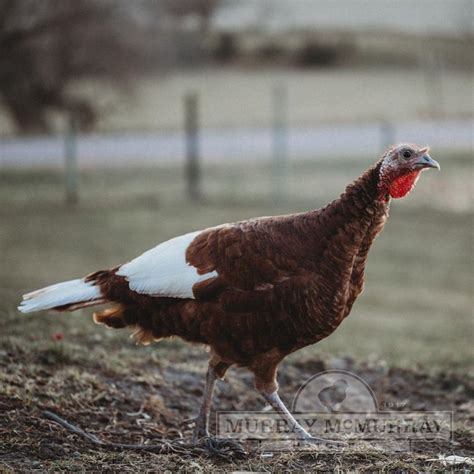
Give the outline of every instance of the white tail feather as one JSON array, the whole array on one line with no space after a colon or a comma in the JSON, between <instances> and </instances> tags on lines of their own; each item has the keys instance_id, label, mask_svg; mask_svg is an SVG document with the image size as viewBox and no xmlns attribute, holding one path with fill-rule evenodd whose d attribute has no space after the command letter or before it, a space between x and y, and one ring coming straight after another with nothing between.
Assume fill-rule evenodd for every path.
<instances>
[{"instance_id":1,"label":"white tail feather","mask_svg":"<svg viewBox=\"0 0 474 474\"><path fill-rule=\"evenodd\" d=\"M26 313L54 308L66 305L71 305L75 303L82 303L89 302L89 306L95 300L102 300L102 296L99 287L90 282L86 282L83 278L69 281L56 284L24 295L23 300L18 308L21 312Z\"/></svg>"}]
</instances>

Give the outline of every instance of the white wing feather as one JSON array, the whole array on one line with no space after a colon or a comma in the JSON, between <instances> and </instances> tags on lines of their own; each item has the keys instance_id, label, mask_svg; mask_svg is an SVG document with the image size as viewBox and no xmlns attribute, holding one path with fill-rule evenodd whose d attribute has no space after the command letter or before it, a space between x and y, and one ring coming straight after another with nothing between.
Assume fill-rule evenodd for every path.
<instances>
[{"instance_id":1,"label":"white wing feather","mask_svg":"<svg viewBox=\"0 0 474 474\"><path fill-rule=\"evenodd\" d=\"M185 258L186 250L190 244L201 231L196 231L171 239L144 253L130 262L121 266L116 274L122 276L128 281L130 289L138 293L156 296L183 298L194 298L192 288L195 283L206 280L218 274L214 271L200 276L194 267L187 264Z\"/></svg>"}]
</instances>

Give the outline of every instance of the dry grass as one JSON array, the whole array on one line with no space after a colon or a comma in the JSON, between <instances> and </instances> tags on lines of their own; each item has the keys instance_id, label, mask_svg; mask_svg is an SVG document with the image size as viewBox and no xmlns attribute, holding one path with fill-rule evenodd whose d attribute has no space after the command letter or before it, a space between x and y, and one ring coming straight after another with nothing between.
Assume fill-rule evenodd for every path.
<instances>
[{"instance_id":1,"label":"dry grass","mask_svg":"<svg viewBox=\"0 0 474 474\"><path fill-rule=\"evenodd\" d=\"M263 167L209 169L206 173L206 201L190 205L183 197L183 184L178 169L85 172L81 177L82 204L74 211L62 207L62 186L58 173L5 172L1 175L0 286L0 436L0 470L144 470L148 469L229 470L333 470L342 469L423 470L442 467L430 460L439 454L473 455L471 424L473 417L472 333L471 210L459 196L470 196L471 156L438 157L443 165L442 174L425 174L411 196L393 205L390 222L369 256L366 292L358 301L350 318L329 338L286 359L280 375L283 397L288 401L306 378L323 369L341 365L363 377L376 389L380 384L384 401L407 401L407 410L452 410L455 414L455 444L428 444L400 454L365 446L354 446L337 453L325 449L312 453L283 453L264 458L254 448L245 460L229 462L197 455L115 452L94 448L46 419L40 414L45 408L55 411L70 421L106 439L124 442L189 437L191 429L182 422L196 412L202 391L206 357L205 349L171 340L149 347L134 347L121 331L110 331L92 324L87 310L73 315L19 315L14 308L22 292L125 261L160 241L189 230L258 215L289 212L320 206L336 195L367 163L354 162L306 163L294 168L289 183L290 201L277 207L269 201L269 175ZM215 406L222 410L262 408L262 402L253 390L250 376L243 370L231 370L227 380L219 388Z\"/></svg>"},{"instance_id":2,"label":"dry grass","mask_svg":"<svg viewBox=\"0 0 474 474\"><path fill-rule=\"evenodd\" d=\"M382 403L400 402L400 395L407 401L406 410L455 410L454 443L432 442L417 446L410 452L392 452L370 445L357 445L337 451L323 448L316 452L284 452L266 456L254 445L246 445L249 455L243 460L225 460L191 451L164 455L152 452L114 451L95 447L46 419L41 412L46 409L58 413L69 421L108 441L134 443L184 439L190 441L191 431L184 421L196 413L202 392L206 356L202 350L167 341L155 349L122 347L118 343L92 336L68 338L61 342L31 341L28 347L6 343L0 359L3 368L0 386L0 430L3 442L0 451L0 467L29 471L33 468L50 471L87 469L132 471L149 469L230 470L258 470L309 469L313 470L358 469L426 469L440 466L431 460L439 453L472 456L474 452L472 433L465 428L473 414L469 400L474 393L474 380L444 372L429 376L421 371L390 369L381 375L380 367L369 364L357 364L350 360L303 359L298 363L284 363L281 369L282 394L288 401L297 390L299 383L322 369L345 363L345 368L369 381L375 390L384 387ZM250 377L243 371L231 370L226 381L219 385L215 403L221 410L260 410L264 405L252 389Z\"/></svg>"}]
</instances>

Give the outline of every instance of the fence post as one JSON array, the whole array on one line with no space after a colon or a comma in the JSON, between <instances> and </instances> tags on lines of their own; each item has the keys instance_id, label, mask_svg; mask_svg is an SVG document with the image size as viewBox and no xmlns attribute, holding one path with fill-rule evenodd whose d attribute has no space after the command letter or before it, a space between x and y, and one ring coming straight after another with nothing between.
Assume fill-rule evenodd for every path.
<instances>
[{"instance_id":1,"label":"fence post","mask_svg":"<svg viewBox=\"0 0 474 474\"><path fill-rule=\"evenodd\" d=\"M288 91L286 85L280 84L273 87L272 100L273 123L272 126L272 144L273 194L274 202L279 203L285 200L287 196L288 161Z\"/></svg>"},{"instance_id":2,"label":"fence post","mask_svg":"<svg viewBox=\"0 0 474 474\"><path fill-rule=\"evenodd\" d=\"M431 48L422 50L422 65L424 78L424 82L430 114L432 118L442 118L445 109L444 105L444 93L442 79L442 57L434 44Z\"/></svg>"},{"instance_id":3,"label":"fence post","mask_svg":"<svg viewBox=\"0 0 474 474\"><path fill-rule=\"evenodd\" d=\"M199 139L198 108L198 96L194 91L186 95L184 99L185 125L186 157L186 170L187 192L190 199L197 200L201 199L200 184L199 151Z\"/></svg>"},{"instance_id":4,"label":"fence post","mask_svg":"<svg viewBox=\"0 0 474 474\"><path fill-rule=\"evenodd\" d=\"M380 122L380 147L382 151L395 144L395 131L393 123L384 118Z\"/></svg>"},{"instance_id":5,"label":"fence post","mask_svg":"<svg viewBox=\"0 0 474 474\"><path fill-rule=\"evenodd\" d=\"M66 205L71 206L75 206L78 202L78 182L77 159L77 136L76 121L73 111L67 117L64 144L65 168L65 197Z\"/></svg>"}]
</instances>

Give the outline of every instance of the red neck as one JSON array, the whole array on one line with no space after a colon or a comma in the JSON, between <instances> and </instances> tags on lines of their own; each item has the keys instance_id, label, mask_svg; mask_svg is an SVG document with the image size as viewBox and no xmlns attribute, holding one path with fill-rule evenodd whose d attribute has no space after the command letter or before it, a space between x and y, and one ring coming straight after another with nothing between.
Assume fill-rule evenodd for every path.
<instances>
[{"instance_id":1,"label":"red neck","mask_svg":"<svg viewBox=\"0 0 474 474\"><path fill-rule=\"evenodd\" d=\"M388 188L389 195L393 198L401 198L407 195L414 187L419 177L421 170L417 170L401 176L397 178L392 181Z\"/></svg>"}]
</instances>

